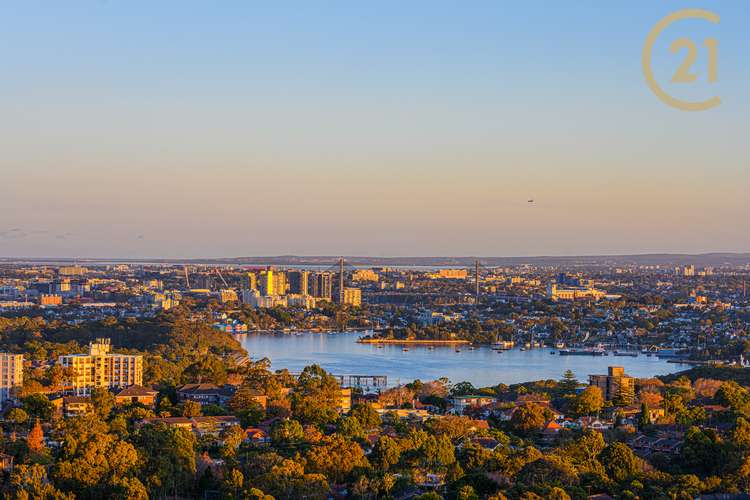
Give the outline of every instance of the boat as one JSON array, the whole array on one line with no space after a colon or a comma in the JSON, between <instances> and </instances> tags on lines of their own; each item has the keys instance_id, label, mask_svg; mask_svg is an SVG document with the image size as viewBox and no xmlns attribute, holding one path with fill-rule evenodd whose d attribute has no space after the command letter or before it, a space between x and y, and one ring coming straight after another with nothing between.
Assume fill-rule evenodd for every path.
<instances>
[{"instance_id":1,"label":"boat","mask_svg":"<svg viewBox=\"0 0 750 500\"><path fill-rule=\"evenodd\" d=\"M525 351L528 350L524 347L521 347L520 350L521 351Z\"/></svg>"},{"instance_id":2,"label":"boat","mask_svg":"<svg viewBox=\"0 0 750 500\"><path fill-rule=\"evenodd\" d=\"M409 350L409 348L407 347L403 347L402 350L404 352L408 352Z\"/></svg>"},{"instance_id":3,"label":"boat","mask_svg":"<svg viewBox=\"0 0 750 500\"><path fill-rule=\"evenodd\" d=\"M377 348L380 349L384 348L383 344L379 344L378 343Z\"/></svg>"},{"instance_id":4,"label":"boat","mask_svg":"<svg viewBox=\"0 0 750 500\"><path fill-rule=\"evenodd\" d=\"M456 348L455 351L456 353L460 353L461 351L460 349Z\"/></svg>"},{"instance_id":5,"label":"boat","mask_svg":"<svg viewBox=\"0 0 750 500\"><path fill-rule=\"evenodd\" d=\"M562 342L558 342L555 344L555 348L558 349L563 349L565 348L565 344Z\"/></svg>"},{"instance_id":6,"label":"boat","mask_svg":"<svg viewBox=\"0 0 750 500\"><path fill-rule=\"evenodd\" d=\"M559 350L558 354L562 356L575 355L584 356L601 356L606 355L606 351L600 347L594 348L567 348Z\"/></svg>"},{"instance_id":7,"label":"boat","mask_svg":"<svg viewBox=\"0 0 750 500\"><path fill-rule=\"evenodd\" d=\"M614 356L627 357L638 357L638 352L634 351L620 351L616 350L613 352Z\"/></svg>"}]
</instances>

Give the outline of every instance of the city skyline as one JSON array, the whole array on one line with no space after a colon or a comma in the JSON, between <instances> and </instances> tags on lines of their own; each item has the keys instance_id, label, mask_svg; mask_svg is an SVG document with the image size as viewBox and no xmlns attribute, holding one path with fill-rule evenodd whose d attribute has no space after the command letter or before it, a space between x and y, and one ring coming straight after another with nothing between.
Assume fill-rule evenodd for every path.
<instances>
[{"instance_id":1,"label":"city skyline","mask_svg":"<svg viewBox=\"0 0 750 500\"><path fill-rule=\"evenodd\" d=\"M79 5L19 5L3 7L8 42L0 48L6 76L0 84L0 144L4 153L0 161L0 257L204 258L249 255L573 255L750 250L747 195L749 146L744 137L747 126L746 10L739 2L704 2L722 17L717 27L686 23L691 35L720 37L718 89L723 105L706 112L688 113L666 107L651 93L642 76L639 57L647 34L661 17L685 5L670 0L663 3L637 2L596 9L591 5L551 6L540 3L518 6L479 2L471 10L443 3L383 4L376 7L336 3L316 9L300 4L259 7L229 2L219 9L197 3L148 5L148 11L110 3ZM665 81L679 61L670 55L668 42L683 34L676 26L654 50L654 71ZM707 64L701 52L696 68Z\"/></svg>"}]
</instances>

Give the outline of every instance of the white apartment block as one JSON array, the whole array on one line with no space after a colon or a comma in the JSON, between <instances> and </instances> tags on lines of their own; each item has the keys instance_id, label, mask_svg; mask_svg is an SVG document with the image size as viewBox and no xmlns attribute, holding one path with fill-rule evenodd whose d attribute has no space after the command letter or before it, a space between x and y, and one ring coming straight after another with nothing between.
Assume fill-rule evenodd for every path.
<instances>
[{"instance_id":1,"label":"white apartment block","mask_svg":"<svg viewBox=\"0 0 750 500\"><path fill-rule=\"evenodd\" d=\"M5 402L15 396L15 390L20 388L23 384L23 354L0 353L0 406L4 406Z\"/></svg>"}]
</instances>

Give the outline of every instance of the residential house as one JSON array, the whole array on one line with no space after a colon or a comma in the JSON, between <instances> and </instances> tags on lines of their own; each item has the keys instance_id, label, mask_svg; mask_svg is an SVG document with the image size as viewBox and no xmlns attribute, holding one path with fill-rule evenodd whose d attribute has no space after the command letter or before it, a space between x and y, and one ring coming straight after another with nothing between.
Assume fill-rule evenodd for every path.
<instances>
[{"instance_id":1,"label":"residential house","mask_svg":"<svg viewBox=\"0 0 750 500\"><path fill-rule=\"evenodd\" d=\"M137 403L154 408L158 391L138 385L134 385L123 389L118 392L115 397L116 404L120 405Z\"/></svg>"},{"instance_id":2,"label":"residential house","mask_svg":"<svg viewBox=\"0 0 750 500\"><path fill-rule=\"evenodd\" d=\"M201 405L212 404L224 405L231 398L234 393L234 387L226 385L221 387L214 384L202 383L196 384L187 384L182 386L177 389L178 398L182 401L189 400L200 403Z\"/></svg>"},{"instance_id":3,"label":"residential house","mask_svg":"<svg viewBox=\"0 0 750 500\"><path fill-rule=\"evenodd\" d=\"M452 412L459 415L463 415L465 410L468 408L482 408L493 404L496 402L496 398L487 396L477 395L467 395L463 396L456 396L451 398L449 402L452 407Z\"/></svg>"}]
</instances>

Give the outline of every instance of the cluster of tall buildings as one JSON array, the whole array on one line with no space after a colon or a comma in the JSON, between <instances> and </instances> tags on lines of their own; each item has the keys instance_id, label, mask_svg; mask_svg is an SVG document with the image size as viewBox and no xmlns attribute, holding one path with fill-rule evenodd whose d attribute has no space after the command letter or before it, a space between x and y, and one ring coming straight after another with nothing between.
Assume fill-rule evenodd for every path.
<instances>
[{"instance_id":1,"label":"cluster of tall buildings","mask_svg":"<svg viewBox=\"0 0 750 500\"><path fill-rule=\"evenodd\" d=\"M334 273L329 271L288 270L284 271L269 267L258 272L252 272L248 274L248 289L242 292L243 302L249 303L257 307L289 306L313 307L317 300L331 301L335 295L340 303L358 306L361 305L361 291L356 288L344 287L342 294L337 289L338 284Z\"/></svg>"}]
</instances>

